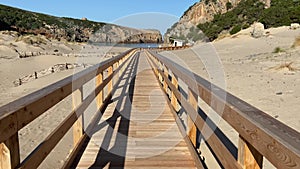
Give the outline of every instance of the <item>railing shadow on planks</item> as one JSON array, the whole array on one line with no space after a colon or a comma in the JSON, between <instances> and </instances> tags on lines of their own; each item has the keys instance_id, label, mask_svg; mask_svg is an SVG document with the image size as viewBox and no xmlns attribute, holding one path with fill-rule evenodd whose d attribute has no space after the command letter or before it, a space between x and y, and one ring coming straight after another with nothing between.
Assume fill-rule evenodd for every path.
<instances>
[{"instance_id":1,"label":"railing shadow on planks","mask_svg":"<svg viewBox=\"0 0 300 169\"><path fill-rule=\"evenodd\" d=\"M154 72L164 91L175 114L179 128L183 128L183 124L178 118L178 105L186 111L189 117L186 132L187 137L185 139L188 145L192 145L191 152L197 158L201 158L194 162L201 161L201 164L197 164L198 168L206 168L205 164L200 156L195 155L197 132L201 133L204 125L210 126L211 135L200 134L221 167L231 169L238 168L262 168L263 157L270 161L276 168L292 169L300 168L300 133L240 99L214 85L197 75L191 72L167 58L160 55L155 51L149 51L147 54L152 66ZM207 125L207 116L200 113L202 111L198 104L198 99L200 99L208 105L226 121L230 125L237 131L239 135L238 148L232 144L228 144L229 138L224 139L219 136L225 136L220 129L215 127L211 120ZM185 98L178 84L179 79L188 86L187 98ZM237 154L231 151L233 145L233 149L237 149ZM226 97L222 97L225 93Z\"/></svg>"},{"instance_id":2,"label":"railing shadow on planks","mask_svg":"<svg viewBox=\"0 0 300 169\"><path fill-rule=\"evenodd\" d=\"M123 71L131 55L135 53L138 49L131 49L124 53L100 63L48 86L44 88L5 105L0 108L0 169L26 168L30 169L38 167L49 154L68 131L73 127L73 133L74 147L67 161L62 168L69 168L76 155L87 136L87 132L84 132L82 126L82 115L83 113L93 100L96 100L98 111L102 112L105 108L112 97L113 81L114 76ZM45 140L41 143L21 162L20 159L20 153L18 132L24 127L54 106L72 94L73 109L71 113L49 134ZM96 85L92 92L83 100L83 85L92 80L96 80ZM91 130L95 124L95 120L92 120L85 131ZM97 111L95 117L92 119L97 119ZM104 94L104 88L106 91Z\"/></svg>"}]
</instances>

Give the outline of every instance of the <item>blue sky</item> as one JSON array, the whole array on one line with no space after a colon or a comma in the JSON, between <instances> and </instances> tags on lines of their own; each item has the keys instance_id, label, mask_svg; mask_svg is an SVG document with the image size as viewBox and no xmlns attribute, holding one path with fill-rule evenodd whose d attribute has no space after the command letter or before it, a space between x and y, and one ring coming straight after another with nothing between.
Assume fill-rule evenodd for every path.
<instances>
[{"instance_id":1,"label":"blue sky","mask_svg":"<svg viewBox=\"0 0 300 169\"><path fill-rule=\"evenodd\" d=\"M162 33L175 22L176 22L187 8L200 0L180 0L176 1L172 0L104 0L106 1L96 0L85 1L79 0L15 0L0 0L1 4L15 7L36 12L39 12L56 16L61 16L77 18L87 17L90 20L113 23L120 24L126 26L141 28L145 28L158 29L162 31Z\"/></svg>"}]
</instances>

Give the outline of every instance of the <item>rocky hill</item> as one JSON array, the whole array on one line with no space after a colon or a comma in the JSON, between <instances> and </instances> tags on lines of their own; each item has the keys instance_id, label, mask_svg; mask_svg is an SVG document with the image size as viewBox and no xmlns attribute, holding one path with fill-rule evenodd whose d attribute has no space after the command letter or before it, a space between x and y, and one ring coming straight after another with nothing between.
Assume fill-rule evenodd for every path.
<instances>
[{"instance_id":1,"label":"rocky hill","mask_svg":"<svg viewBox=\"0 0 300 169\"><path fill-rule=\"evenodd\" d=\"M162 42L162 37L159 31L147 30L141 30L123 27L116 25L99 22L90 21L86 18L81 19L77 19L62 17L57 17L23 10L2 5L0 5L0 30L11 30L16 31L22 34L33 34L37 35L39 34L44 35L48 38L53 38L53 39L70 41L81 42L85 42L93 40L97 42L114 43L158 43Z\"/></svg>"},{"instance_id":2,"label":"rocky hill","mask_svg":"<svg viewBox=\"0 0 300 169\"><path fill-rule=\"evenodd\" d=\"M189 8L189 9L185 11L183 15L178 22L173 25L167 32L165 35L165 40L169 37L184 39L188 41L195 41L203 39L204 35L200 29L198 29L197 25L212 21L213 20L215 15L218 14L223 14L235 8L242 0L201 0L200 2L196 3ZM267 9L270 5L270 0L262 0L265 5ZM197 37L193 36L190 35L197 35Z\"/></svg>"}]
</instances>

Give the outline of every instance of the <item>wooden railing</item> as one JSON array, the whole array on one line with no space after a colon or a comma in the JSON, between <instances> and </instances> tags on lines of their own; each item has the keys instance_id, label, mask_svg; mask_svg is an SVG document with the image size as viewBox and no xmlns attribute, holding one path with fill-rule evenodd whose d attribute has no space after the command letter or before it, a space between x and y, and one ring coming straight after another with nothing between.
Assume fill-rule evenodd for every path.
<instances>
[{"instance_id":1,"label":"wooden railing","mask_svg":"<svg viewBox=\"0 0 300 169\"><path fill-rule=\"evenodd\" d=\"M158 47L146 48L143 49L146 49L158 51L164 51L179 50L186 49L192 47L190 46L175 46L177 47L173 46L166 46L162 47Z\"/></svg>"},{"instance_id":2,"label":"wooden railing","mask_svg":"<svg viewBox=\"0 0 300 169\"><path fill-rule=\"evenodd\" d=\"M155 74L161 83L163 88L169 99L169 103L173 108L174 111L178 110L179 105L185 110L190 118L188 118L187 131L188 141L193 147L193 152L195 159L200 157L196 154L195 156L196 142L196 130L200 131L201 135L212 153L221 166L228 169L253 168L262 168L263 156L272 163L276 168L293 169L300 168L300 133L291 128L256 108L216 86L210 83L204 79L166 58L150 50L147 54ZM209 124L205 123L207 116L200 115L201 109L198 105L198 99L202 99L208 105L239 133L239 142L237 147L233 144L228 144L229 140L216 125L211 120ZM187 98L185 98L178 84L179 79L188 86ZM212 135L204 135L201 131L204 125L208 126ZM237 149L238 154L233 153L227 145L234 146L233 149ZM179 127L182 128L181 120L177 120ZM203 160L200 165L198 162L198 168L203 168ZM221 137L225 137L226 141Z\"/></svg>"},{"instance_id":3,"label":"wooden railing","mask_svg":"<svg viewBox=\"0 0 300 169\"><path fill-rule=\"evenodd\" d=\"M108 103L111 98L111 94L113 87L113 77L118 73L123 70L123 66L128 62L129 58L137 49L132 49L120 55L93 66L74 75L66 78L40 90L1 107L0 110L0 168L6 169L15 168L29 168L27 169L37 168L53 149L66 133L70 129L73 127L73 134L74 146L67 162L65 163L64 168L68 168L75 157L84 140L87 138L87 134L83 132L82 123L82 115L91 102L96 99L98 111L101 112ZM36 147L34 151L21 162L20 159L20 154L18 132L24 127L41 115L64 99L72 94L73 109L71 113L49 134L45 140ZM83 100L83 85L96 78L96 85L92 92ZM94 124L93 119L87 129L92 128ZM105 96L103 92L105 86L108 93ZM104 72L106 73L104 77Z\"/></svg>"}]
</instances>

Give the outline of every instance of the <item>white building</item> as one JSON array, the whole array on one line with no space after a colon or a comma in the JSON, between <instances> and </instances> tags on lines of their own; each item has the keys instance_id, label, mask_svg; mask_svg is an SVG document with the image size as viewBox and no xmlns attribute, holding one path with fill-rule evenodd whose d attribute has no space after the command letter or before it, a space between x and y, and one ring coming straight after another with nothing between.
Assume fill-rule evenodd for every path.
<instances>
[{"instance_id":1,"label":"white building","mask_svg":"<svg viewBox=\"0 0 300 169\"><path fill-rule=\"evenodd\" d=\"M174 39L172 46L175 47L179 47L183 46L183 41L179 39Z\"/></svg>"}]
</instances>

